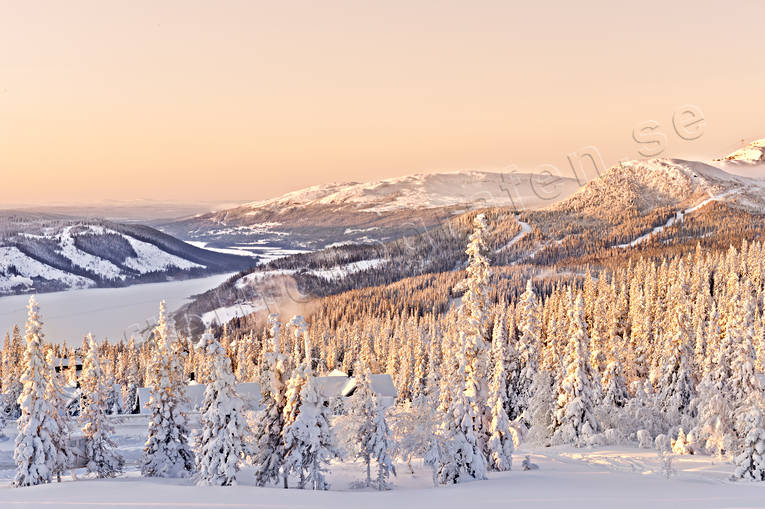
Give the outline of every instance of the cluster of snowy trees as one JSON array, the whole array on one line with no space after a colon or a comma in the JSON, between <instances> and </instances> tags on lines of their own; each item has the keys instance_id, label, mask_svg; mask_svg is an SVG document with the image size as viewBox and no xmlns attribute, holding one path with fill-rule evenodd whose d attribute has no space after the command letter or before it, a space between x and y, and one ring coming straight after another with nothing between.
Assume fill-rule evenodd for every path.
<instances>
[{"instance_id":1,"label":"cluster of snowy trees","mask_svg":"<svg viewBox=\"0 0 765 509\"><path fill-rule=\"evenodd\" d=\"M255 466L257 484L263 485L297 479L298 488L329 489L326 473L330 461L341 456L330 420L332 412L313 375L309 356L294 363L280 351L281 328L276 315L271 318L270 343L273 349L266 355L264 405L250 424L247 419L245 404L235 391L237 381L225 348L207 331L195 346L211 380L205 387L198 433L193 438L188 421L187 380L184 376L184 343L167 320L163 302L153 335L154 353L148 378L151 389L148 435L139 465L142 475L149 477L191 477L200 485L233 485L241 465L248 461ZM21 390L17 399L20 411L14 457L17 465L16 486L28 486L50 482L71 466L75 455L83 458L88 471L100 477L114 477L123 471L124 461L118 452L113 437L115 431L107 414L110 379L104 375L98 345L90 336L82 372L77 379L81 387L79 419L85 449L75 450L72 444L74 425L65 403L52 347L44 348L42 326L36 301L30 298L22 362ZM388 490L394 469L391 455L391 433L385 418L386 410L372 389L369 373L360 367L356 393L350 400L348 409L359 445L359 457L365 461L367 469L366 485ZM297 340L302 339L306 352L311 350L306 324L302 317L295 317L292 322ZM372 462L379 468L374 483L369 475Z\"/></svg>"},{"instance_id":2,"label":"cluster of snowy trees","mask_svg":"<svg viewBox=\"0 0 765 509\"><path fill-rule=\"evenodd\" d=\"M54 477L60 480L61 474L69 466L73 453L70 440L74 425L65 413L60 380L55 370L51 351L46 357L43 352L43 332L37 303L33 297L29 300L25 337L26 346L24 350L20 382L21 390L18 400L20 414L17 420L18 433L15 440L14 459L17 466L14 486L27 486L50 482ZM87 469L101 477L111 477L120 472L123 464L122 458L115 452L111 436L112 430L105 416L105 398L104 381L94 341L90 338L91 347L85 361L82 377L82 383L87 395L82 401L82 410L80 418L81 431L85 441L85 451L79 451L87 457Z\"/></svg>"},{"instance_id":3,"label":"cluster of snowy trees","mask_svg":"<svg viewBox=\"0 0 765 509\"><path fill-rule=\"evenodd\" d=\"M707 453L735 457L737 478L765 479L765 433L762 422L762 379L765 368L765 250L761 243L743 243L739 249L705 250L653 260L644 259L614 271L586 272L572 281L548 287L529 281L519 298L495 299L486 248L487 222L479 214L467 247L468 266L449 309L440 313L360 314L333 319L324 313L311 318L310 323L298 317L284 324L273 314L264 329L234 335L225 330L217 341L208 332L195 348L161 318L151 343L87 346L78 351L49 349L75 358L84 354L106 359L103 380L115 379L128 397L140 384L152 386L152 417L142 470L145 475L199 475L200 482L225 485L234 482L236 470L246 460L255 465L257 485L286 485L293 478L301 488L327 489L326 468L330 460L344 454L333 432L335 404L317 387L315 375L339 368L355 374L359 388L340 414L354 424L355 448L350 453L368 466L364 486L388 487L394 456L407 460L419 456L433 468L435 482L446 483L485 478L487 470L510 470L514 448L523 440L546 445L586 445L630 443L687 453ZM35 406L28 395L42 390L22 376L20 389L11 376L16 358L15 335L3 346L3 391L20 394L21 423ZM191 446L182 386L191 378L207 383L200 436L196 450ZM263 390L263 409L247 423L233 384L237 381L259 381ZM369 373L390 372L399 391L395 407L387 410L366 386ZM85 409L95 386L83 387L82 414L102 436L109 437L108 423ZM29 323L23 369L42 363L29 361ZM107 439L99 448L111 450Z\"/></svg>"}]
</instances>

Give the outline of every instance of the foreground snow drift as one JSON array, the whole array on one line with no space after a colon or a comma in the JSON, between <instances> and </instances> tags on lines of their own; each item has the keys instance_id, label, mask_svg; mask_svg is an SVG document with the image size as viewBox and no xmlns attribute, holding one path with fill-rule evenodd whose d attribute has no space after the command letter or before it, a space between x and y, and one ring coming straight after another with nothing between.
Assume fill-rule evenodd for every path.
<instances>
[{"instance_id":1,"label":"foreground snow drift","mask_svg":"<svg viewBox=\"0 0 765 509\"><path fill-rule=\"evenodd\" d=\"M586 449L564 448L521 448L514 457L513 472L489 475L489 480L433 488L430 471L419 461L414 462L415 474L410 474L406 464L397 464L398 477L394 479L394 490L386 492L350 490L351 483L363 477L364 467L361 463L333 463L329 477L332 492L318 492L289 489L254 487L251 469L244 469L238 476L239 485L232 487L198 487L188 480L150 479L140 477L134 465L145 439L145 422L140 418L130 418L117 427L120 450L128 460L128 475L117 479L100 480L81 477L76 483L67 478L63 483L24 488L12 488L8 486L13 474L10 463L12 444L8 441L0 443L0 507L95 507L238 508L247 507L270 508L358 508L423 507L456 508L474 507L477 503L486 508L528 507L551 508L693 508L762 507L765 499L765 484L728 481L733 465L707 456L675 456L673 466L677 473L670 479L664 478L656 451L624 447ZM540 470L521 471L520 464L527 453Z\"/></svg>"}]
</instances>

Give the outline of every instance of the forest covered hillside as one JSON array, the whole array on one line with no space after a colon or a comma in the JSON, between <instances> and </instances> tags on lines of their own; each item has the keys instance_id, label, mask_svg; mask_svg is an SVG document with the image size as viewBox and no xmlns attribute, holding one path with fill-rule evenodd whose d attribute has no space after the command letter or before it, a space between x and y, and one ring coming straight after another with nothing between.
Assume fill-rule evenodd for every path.
<instances>
[{"instance_id":1,"label":"forest covered hillside","mask_svg":"<svg viewBox=\"0 0 765 509\"><path fill-rule=\"evenodd\" d=\"M518 211L509 207L492 207L481 210L489 224L486 240L489 258L495 267L531 267L536 274L580 273L589 268L621 266L640 256L656 257L692 251L698 242L705 246L722 247L759 238L765 228L765 180L740 176L702 162L673 159L622 162L566 198L542 209ZM409 235L393 241L349 244L277 259L241 274L199 298L181 312L192 310L199 315L229 308L221 317L228 319L272 306L282 300L306 302L314 298L370 287L390 284L408 278L463 269L468 261L464 246L477 211L469 211L433 226L423 226ZM230 307L248 304L232 314Z\"/></svg>"}]
</instances>

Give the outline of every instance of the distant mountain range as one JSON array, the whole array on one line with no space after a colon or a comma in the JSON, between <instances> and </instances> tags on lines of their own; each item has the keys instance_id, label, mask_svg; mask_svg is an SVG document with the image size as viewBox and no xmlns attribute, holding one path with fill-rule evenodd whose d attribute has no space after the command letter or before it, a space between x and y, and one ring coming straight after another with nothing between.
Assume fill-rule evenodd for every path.
<instances>
[{"instance_id":1,"label":"distant mountain range","mask_svg":"<svg viewBox=\"0 0 765 509\"><path fill-rule=\"evenodd\" d=\"M757 178L765 165L762 154L765 141L759 141L721 160L711 162L659 159L622 162L577 190L574 182L564 180L559 200L535 201L536 207L517 210L506 195L494 195L480 204L490 223L489 254L494 267L524 266L540 274L607 263L625 263L633 256L659 256L670 251L693 249L698 242L720 246L760 237L765 231L765 180ZM466 263L465 246L473 214L468 207L451 209L422 190L439 189L438 197L448 196L444 189L427 185L427 177L418 176L394 181L395 192L385 193L386 186L376 184L321 187L199 218L199 235L212 234L207 224L214 221L246 228L247 218L270 212L269 220L276 223L280 213L296 218L300 211L323 212L319 221L309 215L307 222L331 221L333 211L342 218L363 214L371 209L379 213L409 212L411 218L427 214L430 206L451 211L429 229L401 231L402 238L393 241L392 234L363 246L348 244L275 260L215 289L215 302L203 296L188 306L195 314L231 318L263 308L282 298L295 301L371 286L386 285L408 277L459 270ZM502 189L500 176L456 176L486 183L488 189ZM443 174L430 177L441 183Z\"/></svg>"},{"instance_id":2,"label":"distant mountain range","mask_svg":"<svg viewBox=\"0 0 765 509\"><path fill-rule=\"evenodd\" d=\"M266 255L276 249L278 255L314 250L346 244L386 242L432 228L468 210L491 207L506 207L519 210L540 208L570 195L580 186L574 178L524 173L497 173L472 171L467 172L423 174L364 183L352 183L321 185L289 193L277 198L245 204L237 207L157 225L161 230L178 237L213 249L236 250Z\"/></svg>"},{"instance_id":3,"label":"distant mountain range","mask_svg":"<svg viewBox=\"0 0 765 509\"><path fill-rule=\"evenodd\" d=\"M255 259L212 252L197 248L147 226L115 223L108 221L19 212L0 212L0 294L54 291L80 288L125 286L130 284L196 277L215 273L239 271L254 267Z\"/></svg>"},{"instance_id":4,"label":"distant mountain range","mask_svg":"<svg viewBox=\"0 0 765 509\"><path fill-rule=\"evenodd\" d=\"M666 249L681 243L725 241L736 236L752 236L765 218L765 156L765 140L758 140L726 157L709 162L662 159L622 162L581 188L575 179L523 173L464 172L424 174L365 183L332 184L312 187L274 198L175 220L161 220L181 209L150 204L139 214L157 214L151 226L60 215L23 212L0 212L0 294L107 286L192 277L230 271L252 271L230 285L230 305L241 299L243 290L273 275L289 277L300 291L308 295L334 293L371 284L386 284L412 275L458 270L464 262L464 245L473 211L484 210L492 222L490 245L494 265L581 263L614 256L614 249Z\"/></svg>"}]
</instances>

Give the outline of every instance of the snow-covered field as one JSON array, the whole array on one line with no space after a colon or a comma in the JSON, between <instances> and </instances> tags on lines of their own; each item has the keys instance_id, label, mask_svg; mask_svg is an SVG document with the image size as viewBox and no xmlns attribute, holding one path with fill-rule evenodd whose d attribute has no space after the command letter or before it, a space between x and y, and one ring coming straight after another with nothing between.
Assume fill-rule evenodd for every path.
<instances>
[{"instance_id":1,"label":"snow-covered field","mask_svg":"<svg viewBox=\"0 0 765 509\"><path fill-rule=\"evenodd\" d=\"M663 475L656 451L626 447L603 447L590 449L560 448L521 448L514 456L513 472L491 473L487 481L476 481L458 485L433 487L429 470L418 460L413 462L415 473L411 474L405 464L397 463L398 476L394 480L394 490L386 492L351 490L351 483L363 476L363 464L348 462L333 464L329 476L331 492L317 492L289 489L254 487L250 469L241 470L236 487L198 487L188 480L148 479L140 477L136 467L146 435L146 416L130 416L117 426L117 442L129 465L126 474L118 479L98 480L79 472L76 483L67 476L62 483L14 489L8 485L13 477L12 440L15 430L11 425L7 431L11 439L0 443L0 507L84 507L245 508L376 508L405 507L464 508L468 507L499 508L515 507L612 509L641 508L752 508L765 506L765 488L762 484L728 481L733 465L707 456L675 456L673 465L676 472L669 480ZM540 470L522 471L519 464L527 453Z\"/></svg>"},{"instance_id":2,"label":"snow-covered field","mask_svg":"<svg viewBox=\"0 0 765 509\"><path fill-rule=\"evenodd\" d=\"M66 342L72 345L80 345L85 334L91 332L99 340L106 338L114 340L135 335L153 323L156 317L160 300L165 300L169 310L177 309L192 296L216 287L232 275L222 274L208 277L181 281L143 284L122 288L86 289L41 294L36 296L40 306L47 340L54 342ZM0 297L0 331L8 331L15 325L24 326L28 295Z\"/></svg>"}]
</instances>

